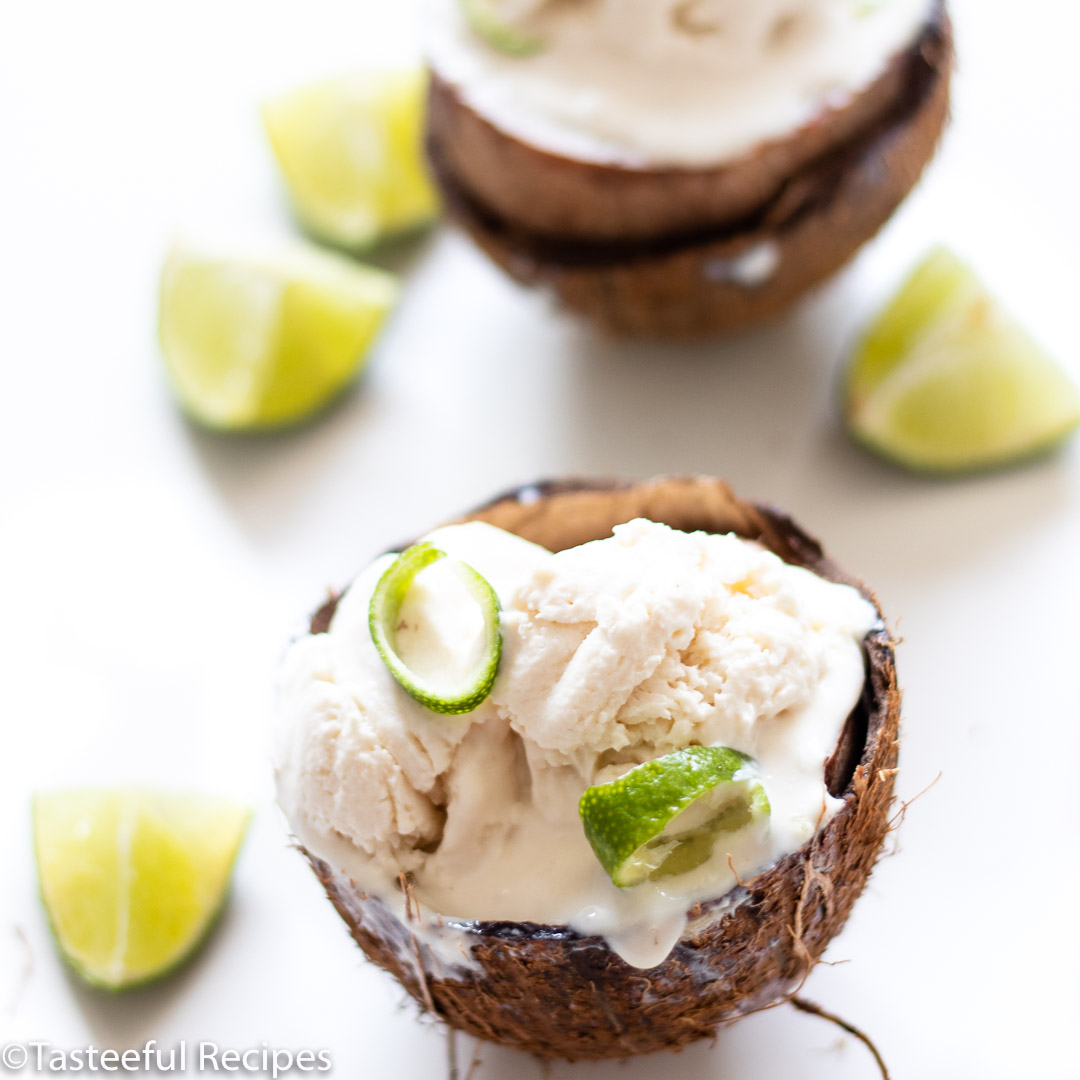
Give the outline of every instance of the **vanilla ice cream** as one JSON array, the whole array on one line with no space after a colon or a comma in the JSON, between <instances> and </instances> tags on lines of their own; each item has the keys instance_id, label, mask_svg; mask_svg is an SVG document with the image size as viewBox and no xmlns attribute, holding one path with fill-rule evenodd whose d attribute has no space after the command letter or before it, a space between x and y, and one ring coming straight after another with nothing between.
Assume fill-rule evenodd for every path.
<instances>
[{"instance_id":1,"label":"vanilla ice cream","mask_svg":"<svg viewBox=\"0 0 1080 1080\"><path fill-rule=\"evenodd\" d=\"M370 639L367 608L375 585L394 557L377 560L340 598L328 633L304 636L290 647L283 669L277 757L279 800L299 841L310 851L397 911L399 874L409 873L424 924L445 934L445 919L511 921L563 925L602 935L628 962L646 968L662 961L686 928L687 911L694 901L719 898L744 879L801 847L842 804L826 792L823 768L865 683L863 639L877 621L877 612L855 589L825 581L734 535L688 534L638 519L615 528L614 536L554 554L489 525L474 523L438 529L425 539L483 574L500 596L504 649L499 676L490 697L472 713L451 717L430 712L410 698L391 676ZM612 884L584 836L577 805L585 788L614 779L634 766L694 744L729 747L752 757L772 808L767 830L736 832L716 843L711 859L687 873L621 890ZM400 614L400 653L438 676L469 669L482 633L482 617L442 562L419 575Z\"/></svg>"},{"instance_id":2,"label":"vanilla ice cream","mask_svg":"<svg viewBox=\"0 0 1080 1080\"><path fill-rule=\"evenodd\" d=\"M843 106L883 72L891 58L912 44L932 13L933 0L488 0L493 11L543 44L535 56L504 55L483 41L468 24L458 0L427 0L428 49L433 68L460 93L465 103L505 132L551 152L588 161L632 167L718 165L744 156L764 142L784 138L817 118L825 109Z\"/></svg>"}]
</instances>

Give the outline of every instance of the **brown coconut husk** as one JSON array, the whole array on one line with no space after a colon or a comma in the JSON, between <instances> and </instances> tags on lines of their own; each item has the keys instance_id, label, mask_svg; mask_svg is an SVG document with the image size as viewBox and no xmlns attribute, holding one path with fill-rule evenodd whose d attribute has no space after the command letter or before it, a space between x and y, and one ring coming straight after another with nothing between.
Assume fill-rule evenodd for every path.
<instances>
[{"instance_id":1,"label":"brown coconut husk","mask_svg":"<svg viewBox=\"0 0 1080 1080\"><path fill-rule=\"evenodd\" d=\"M692 920L726 902L741 901L724 914L683 937L663 964L645 971L628 966L598 937L584 936L567 927L505 922L457 923L468 942L473 966L448 967L413 936L405 915L410 887L405 881L400 915L311 853L306 853L329 896L368 958L394 975L426 1010L472 1035L548 1057L577 1059L621 1057L681 1046L714 1033L718 1025L783 1001L798 989L830 940L841 930L874 865L888 831L897 756L900 706L892 644L883 622L867 636L868 673L864 693L824 769L827 786L845 805L804 847L717 900L693 906ZM722 481L702 478L681 478L639 484L561 482L530 485L498 499L463 519L486 521L556 550L609 535L613 526L641 515L686 530L735 533L758 541L787 561L808 568L829 580L853 585L876 604L867 589L828 558L816 542L778 510L739 500ZM312 633L326 630L335 600L312 619Z\"/></svg>"},{"instance_id":2,"label":"brown coconut husk","mask_svg":"<svg viewBox=\"0 0 1080 1080\"><path fill-rule=\"evenodd\" d=\"M518 229L544 237L600 242L650 239L737 223L776 197L785 183L812 164L887 120L907 90L907 52L896 55L876 80L844 104L826 108L810 122L785 137L765 142L737 160L704 167L635 167L601 164L555 154L510 135L468 105L453 86L433 70L428 103L428 125L445 167L461 187L494 216L514 223Z\"/></svg>"},{"instance_id":3,"label":"brown coconut husk","mask_svg":"<svg viewBox=\"0 0 1080 1080\"><path fill-rule=\"evenodd\" d=\"M521 283L549 288L563 304L615 335L690 338L731 331L769 319L842 266L885 223L916 182L934 152L947 119L953 53L951 25L940 4L916 43L893 61L885 75L855 103L784 144L773 145L736 168L716 169L711 185L699 173L661 170L609 175L595 167L546 154L543 188L528 195L535 219L545 201L555 206L549 226L561 220L561 231L541 230L496 206L487 187L478 191L472 167L462 172L464 152L457 139L471 147L480 140L468 111L438 79L433 81L428 141L430 161L450 212L494 261ZM484 133L487 144L503 139L514 171L508 177L484 170L490 186L505 185L507 193L523 182L524 151L493 127ZM580 231L583 218L603 223L605 230L619 221L632 222L632 231L598 239ZM767 249L776 269L759 277L740 268L741 257ZM605 186L611 187L608 218L597 215ZM664 232L651 231L675 215L679 226ZM682 219L684 206L702 214ZM568 210L579 194L582 209Z\"/></svg>"}]
</instances>

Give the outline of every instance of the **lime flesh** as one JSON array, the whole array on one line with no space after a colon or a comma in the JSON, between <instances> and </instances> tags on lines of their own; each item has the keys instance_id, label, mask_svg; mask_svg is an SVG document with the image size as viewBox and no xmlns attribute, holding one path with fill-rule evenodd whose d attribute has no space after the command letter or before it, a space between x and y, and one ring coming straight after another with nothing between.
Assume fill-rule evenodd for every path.
<instances>
[{"instance_id":1,"label":"lime flesh","mask_svg":"<svg viewBox=\"0 0 1080 1080\"><path fill-rule=\"evenodd\" d=\"M603 867L618 887L625 888L688 872L709 860L718 836L769 820L769 803L762 785L748 775L751 764L747 757L728 748L692 746L634 768L615 781L586 789L578 807L586 836Z\"/></svg>"},{"instance_id":2,"label":"lime flesh","mask_svg":"<svg viewBox=\"0 0 1080 1080\"><path fill-rule=\"evenodd\" d=\"M370 347L398 296L393 277L336 255L304 247L291 248L266 258L203 251L178 245L168 257L162 273L159 321L160 342L173 389L183 409L203 425L226 430L255 430L285 426L306 419L340 392L362 368Z\"/></svg>"},{"instance_id":3,"label":"lime flesh","mask_svg":"<svg viewBox=\"0 0 1080 1080\"><path fill-rule=\"evenodd\" d=\"M332 79L297 89L264 104L263 122L300 222L319 239L352 250L363 250L387 237L411 231L434 220L439 206L422 157L423 117L427 80L424 70L419 67Z\"/></svg>"},{"instance_id":4,"label":"lime flesh","mask_svg":"<svg viewBox=\"0 0 1080 1080\"><path fill-rule=\"evenodd\" d=\"M225 900L232 869L247 826L250 810L227 800L202 795L131 790L91 791L43 793L34 800L34 839L41 895L62 955L87 982L116 991L159 978L183 962L201 943Z\"/></svg>"},{"instance_id":5,"label":"lime flesh","mask_svg":"<svg viewBox=\"0 0 1080 1080\"><path fill-rule=\"evenodd\" d=\"M1080 393L1072 380L986 290L974 273L951 252L941 249L932 253L915 271L863 339L849 369L846 386L846 413L851 432L866 446L906 467L929 471L965 471L1009 464L1055 446L1080 424Z\"/></svg>"}]
</instances>

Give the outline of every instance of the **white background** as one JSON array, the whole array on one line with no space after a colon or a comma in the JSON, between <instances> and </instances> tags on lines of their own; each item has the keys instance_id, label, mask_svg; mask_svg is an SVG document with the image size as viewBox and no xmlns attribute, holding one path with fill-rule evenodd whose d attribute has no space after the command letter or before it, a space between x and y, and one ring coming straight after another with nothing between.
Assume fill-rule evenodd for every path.
<instances>
[{"instance_id":1,"label":"white background","mask_svg":"<svg viewBox=\"0 0 1080 1080\"><path fill-rule=\"evenodd\" d=\"M834 405L837 366L858 325L930 243L943 239L965 253L1077 375L1079 14L1063 0L953 0L960 54L952 131L924 184L878 240L836 281L772 328L692 349L609 345L509 283L451 231L393 259L409 281L404 299L358 388L315 424L286 436L229 439L195 430L175 413L163 384L155 340L157 271L176 228L236 226L283 234L292 229L256 111L266 93L411 49L410 8L399 0L332 2L0 3L0 732L0 1040L42 1038L61 1046L141 1045L147 1038L330 1049L339 1076L361 1079L446 1076L445 1035L418 1022L395 983L365 963L287 837L273 806L265 737L274 665L288 636L329 585L344 583L371 555L511 485L543 475L702 472L726 476L741 494L783 505L877 590L900 635L905 721L900 790L908 798L942 777L909 811L897 855L882 862L845 932L805 992L873 1034L896 1077L1077 1078L1077 763L1080 759L1079 601L1080 447L1015 472L945 483L910 477L863 454L841 433ZM227 916L208 949L180 975L157 987L115 999L80 987L56 959L36 897L27 808L34 789L122 779L235 791L258 807ZM551 1065L486 1047L477 1078L862 1078L876 1075L866 1052L826 1024L783 1007L747 1020L683 1054L598 1066Z\"/></svg>"}]
</instances>

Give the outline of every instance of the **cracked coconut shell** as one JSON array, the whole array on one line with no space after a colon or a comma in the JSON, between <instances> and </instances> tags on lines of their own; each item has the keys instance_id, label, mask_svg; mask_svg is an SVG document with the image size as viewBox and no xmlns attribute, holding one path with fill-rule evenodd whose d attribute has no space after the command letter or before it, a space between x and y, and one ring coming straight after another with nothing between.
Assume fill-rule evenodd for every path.
<instances>
[{"instance_id":1,"label":"cracked coconut shell","mask_svg":"<svg viewBox=\"0 0 1080 1080\"><path fill-rule=\"evenodd\" d=\"M897 756L900 709L892 642L882 621L865 639L868 669L862 700L848 719L824 771L827 788L845 804L805 845L723 897L691 907L689 929L662 964L646 971L630 967L598 937L584 936L568 927L506 922L455 922L467 942L473 965L449 967L409 932L406 895L399 915L322 860L305 852L334 905L368 958L394 975L427 1012L474 1036L541 1055L572 1060L623 1057L682 1045L714 1034L717 1026L784 1000L796 990L846 920L870 874L888 831ZM786 561L809 569L830 581L852 585L873 603L873 594L824 555L821 546L778 510L739 500L724 482L705 478L673 478L638 484L614 482L561 482L533 484L500 498L463 519L485 521L555 550L609 536L614 525L642 516L685 531L732 532L760 543ZM333 598L312 617L311 633L326 632L336 604Z\"/></svg>"},{"instance_id":2,"label":"cracked coconut shell","mask_svg":"<svg viewBox=\"0 0 1080 1080\"><path fill-rule=\"evenodd\" d=\"M449 211L487 255L520 283L548 288L567 308L590 318L616 336L691 338L738 329L773 317L841 267L886 222L917 181L934 152L947 118L953 53L951 27L943 4L938 2L917 41L891 61L884 74L846 106L831 109L784 140L768 143L741 160L711 169L633 169L595 164L549 153L504 133L465 104L451 86L434 74L429 97L428 152Z\"/></svg>"}]
</instances>

